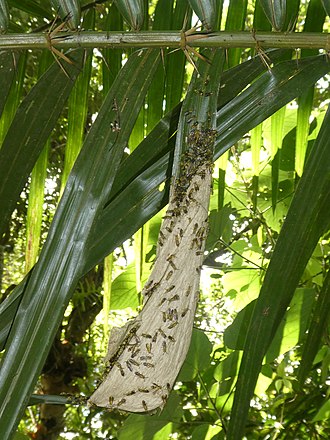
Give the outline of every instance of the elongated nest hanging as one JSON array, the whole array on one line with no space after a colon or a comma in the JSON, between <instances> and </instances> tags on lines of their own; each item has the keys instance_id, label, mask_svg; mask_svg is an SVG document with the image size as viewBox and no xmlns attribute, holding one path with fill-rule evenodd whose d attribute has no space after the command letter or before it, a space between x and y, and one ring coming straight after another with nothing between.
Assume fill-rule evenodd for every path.
<instances>
[{"instance_id":1,"label":"elongated nest hanging","mask_svg":"<svg viewBox=\"0 0 330 440\"><path fill-rule=\"evenodd\" d=\"M212 179L212 162L215 131L210 129L200 131L195 123L187 136L187 148L180 163L180 177L172 184L169 206L163 221L159 235L156 261L148 281L142 291L144 303L141 313L134 319L121 328L112 328L106 360L107 367L103 380L89 400L90 405L136 413L151 412L163 408L186 356L190 343L195 312L199 296L200 275L206 238L208 230L208 210Z\"/></svg>"}]
</instances>

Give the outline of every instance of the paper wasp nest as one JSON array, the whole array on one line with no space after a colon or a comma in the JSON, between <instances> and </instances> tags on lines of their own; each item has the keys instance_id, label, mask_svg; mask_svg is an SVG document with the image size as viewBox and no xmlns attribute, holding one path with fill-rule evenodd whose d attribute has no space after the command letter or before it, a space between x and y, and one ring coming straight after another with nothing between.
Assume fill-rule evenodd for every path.
<instances>
[{"instance_id":1,"label":"paper wasp nest","mask_svg":"<svg viewBox=\"0 0 330 440\"><path fill-rule=\"evenodd\" d=\"M89 399L89 403L96 406L138 413L153 411L164 406L186 356L190 342L195 312L199 296L200 273L203 260L203 255L208 228L208 209L212 178L212 157L215 132L211 130L198 130L195 123L188 136L186 151L183 155L180 166L180 176L172 185L169 206L159 234L157 256L153 270L142 292L144 296L144 306L138 317L128 323L122 328L115 328L111 331L108 354L106 358L107 368L103 381Z\"/></svg>"}]
</instances>

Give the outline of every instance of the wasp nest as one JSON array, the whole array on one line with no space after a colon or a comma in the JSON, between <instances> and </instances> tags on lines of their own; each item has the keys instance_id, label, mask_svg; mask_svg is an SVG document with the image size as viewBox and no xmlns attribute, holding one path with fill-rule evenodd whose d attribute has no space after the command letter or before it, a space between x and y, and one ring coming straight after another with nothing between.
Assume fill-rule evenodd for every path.
<instances>
[{"instance_id":1,"label":"wasp nest","mask_svg":"<svg viewBox=\"0 0 330 440\"><path fill-rule=\"evenodd\" d=\"M110 336L108 353L106 359L107 367L104 379L89 400L92 405L131 412L151 412L164 406L186 356L190 342L195 312L199 296L200 275L206 238L208 230L208 209L212 179L212 164L215 130L199 130L197 124L193 124L187 138L187 148L180 163L180 176L173 182L168 209L164 218L159 235L156 261L148 281L143 289L144 305L138 317L128 323L122 328L114 328Z\"/></svg>"}]
</instances>

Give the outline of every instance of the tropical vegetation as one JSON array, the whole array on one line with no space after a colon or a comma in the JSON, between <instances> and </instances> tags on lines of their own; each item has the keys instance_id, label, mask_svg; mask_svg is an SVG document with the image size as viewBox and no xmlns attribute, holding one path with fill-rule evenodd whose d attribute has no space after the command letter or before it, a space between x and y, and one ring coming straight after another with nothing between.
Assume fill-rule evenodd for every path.
<instances>
[{"instance_id":1,"label":"tropical vegetation","mask_svg":"<svg viewBox=\"0 0 330 440\"><path fill-rule=\"evenodd\" d=\"M328 439L329 421L330 198L329 0L62 0L0 0L0 308L0 433L2 439L110 438L127 439ZM144 411L133 414L89 405L88 400L109 372L104 362L110 331L141 315L145 301L146 283L161 251L167 206L179 183L184 187L180 203L190 197L191 172L181 166L185 156L198 168L206 143L213 181L207 218L208 234L200 238L202 252L188 247L182 273L198 252L202 260L199 298L188 353L179 360L183 364L162 410L150 413L144 400ZM178 206L177 216L184 220L188 214ZM173 241L173 248L180 245L180 236ZM189 156L191 138L196 148Z\"/></svg>"}]
</instances>

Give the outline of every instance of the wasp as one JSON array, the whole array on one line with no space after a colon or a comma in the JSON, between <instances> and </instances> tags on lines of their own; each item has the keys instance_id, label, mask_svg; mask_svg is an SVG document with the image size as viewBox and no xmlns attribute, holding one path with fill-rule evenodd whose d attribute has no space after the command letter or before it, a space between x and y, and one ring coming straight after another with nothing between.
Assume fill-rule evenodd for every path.
<instances>
[{"instance_id":1,"label":"wasp","mask_svg":"<svg viewBox=\"0 0 330 440\"><path fill-rule=\"evenodd\" d=\"M125 373L120 363L119 362L115 362L114 366L115 364L118 368L122 376L125 376Z\"/></svg>"},{"instance_id":2,"label":"wasp","mask_svg":"<svg viewBox=\"0 0 330 440\"><path fill-rule=\"evenodd\" d=\"M130 361L126 361L126 365L128 369L132 372L133 372L133 369L131 365Z\"/></svg>"},{"instance_id":3,"label":"wasp","mask_svg":"<svg viewBox=\"0 0 330 440\"><path fill-rule=\"evenodd\" d=\"M145 285L144 288L147 289L153 284L153 280L149 280Z\"/></svg>"},{"instance_id":4,"label":"wasp","mask_svg":"<svg viewBox=\"0 0 330 440\"><path fill-rule=\"evenodd\" d=\"M140 366L140 364L134 359L130 359L129 362L136 366Z\"/></svg>"},{"instance_id":5,"label":"wasp","mask_svg":"<svg viewBox=\"0 0 330 440\"><path fill-rule=\"evenodd\" d=\"M167 351L167 346L166 341L163 341L162 344L162 349L165 354Z\"/></svg>"},{"instance_id":6,"label":"wasp","mask_svg":"<svg viewBox=\"0 0 330 440\"><path fill-rule=\"evenodd\" d=\"M196 235L199 237L204 237L205 230L205 226L204 228L203 226L198 229L200 230L198 230Z\"/></svg>"},{"instance_id":7,"label":"wasp","mask_svg":"<svg viewBox=\"0 0 330 440\"><path fill-rule=\"evenodd\" d=\"M169 299L168 301L170 302L179 300L179 295L177 294L175 295L170 298Z\"/></svg>"},{"instance_id":8,"label":"wasp","mask_svg":"<svg viewBox=\"0 0 330 440\"><path fill-rule=\"evenodd\" d=\"M173 275L173 271L169 271L167 275L166 276L166 280L168 281L171 277Z\"/></svg>"},{"instance_id":9,"label":"wasp","mask_svg":"<svg viewBox=\"0 0 330 440\"><path fill-rule=\"evenodd\" d=\"M188 198L193 201L197 201L193 198L193 193L196 191L193 189L191 189L188 193Z\"/></svg>"},{"instance_id":10,"label":"wasp","mask_svg":"<svg viewBox=\"0 0 330 440\"><path fill-rule=\"evenodd\" d=\"M192 290L192 288L193 287L189 286L185 294L186 297L190 295Z\"/></svg>"},{"instance_id":11,"label":"wasp","mask_svg":"<svg viewBox=\"0 0 330 440\"><path fill-rule=\"evenodd\" d=\"M126 396L130 396L135 394L137 392L133 390L131 391L127 393L126 392Z\"/></svg>"},{"instance_id":12,"label":"wasp","mask_svg":"<svg viewBox=\"0 0 330 440\"><path fill-rule=\"evenodd\" d=\"M144 393L149 393L149 390L145 388L138 388L138 391Z\"/></svg>"},{"instance_id":13,"label":"wasp","mask_svg":"<svg viewBox=\"0 0 330 440\"><path fill-rule=\"evenodd\" d=\"M133 357L134 358L138 355L141 350L135 345L133 348L133 351L131 355L131 362Z\"/></svg>"},{"instance_id":14,"label":"wasp","mask_svg":"<svg viewBox=\"0 0 330 440\"><path fill-rule=\"evenodd\" d=\"M153 390L158 391L162 389L161 385L158 384L153 382L152 386L151 387Z\"/></svg>"},{"instance_id":15,"label":"wasp","mask_svg":"<svg viewBox=\"0 0 330 440\"><path fill-rule=\"evenodd\" d=\"M198 244L198 239L194 238L191 242L189 249L192 250L196 245L197 249L199 247Z\"/></svg>"},{"instance_id":16,"label":"wasp","mask_svg":"<svg viewBox=\"0 0 330 440\"><path fill-rule=\"evenodd\" d=\"M177 270L177 268L173 261L174 257L174 255L169 255L166 260L168 261L171 266L174 270Z\"/></svg>"},{"instance_id":17,"label":"wasp","mask_svg":"<svg viewBox=\"0 0 330 440\"><path fill-rule=\"evenodd\" d=\"M154 364L148 363L149 362L144 362L143 365L148 368L154 368Z\"/></svg>"}]
</instances>

